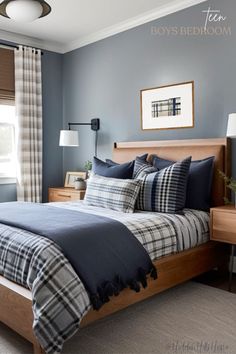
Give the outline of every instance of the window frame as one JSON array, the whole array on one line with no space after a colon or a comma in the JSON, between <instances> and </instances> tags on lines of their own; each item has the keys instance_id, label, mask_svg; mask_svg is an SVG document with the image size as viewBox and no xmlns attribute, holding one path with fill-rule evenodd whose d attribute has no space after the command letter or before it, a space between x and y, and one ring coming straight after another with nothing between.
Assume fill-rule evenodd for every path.
<instances>
[{"instance_id":1,"label":"window frame","mask_svg":"<svg viewBox=\"0 0 236 354\"><path fill-rule=\"evenodd\" d=\"M10 159L6 158L9 162L10 163L15 163L15 174L13 175L9 174L11 173L1 174L0 172L0 185L3 184L15 184L17 180L16 175L16 127L16 119L13 120L15 121L9 122L6 121L2 122L0 120L0 127L2 126L11 127L13 128L12 135L12 154ZM15 104L14 100L10 99L1 99L1 96L0 99L0 106L6 105L9 106L14 106L15 108ZM1 159L0 157L0 165L2 161L3 162L4 157Z\"/></svg>"}]
</instances>

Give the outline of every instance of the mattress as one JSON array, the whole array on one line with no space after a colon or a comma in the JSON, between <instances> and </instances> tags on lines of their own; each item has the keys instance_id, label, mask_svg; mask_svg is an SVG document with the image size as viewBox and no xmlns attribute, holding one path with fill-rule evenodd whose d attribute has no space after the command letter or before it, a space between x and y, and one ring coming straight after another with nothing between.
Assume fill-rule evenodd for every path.
<instances>
[{"instance_id":1,"label":"mattress","mask_svg":"<svg viewBox=\"0 0 236 354\"><path fill-rule=\"evenodd\" d=\"M82 282L58 246L50 240L41 236L35 235L27 231L0 224L0 274L32 291L34 320L33 326L35 334L44 350L48 353L61 353L64 341L69 338L76 332L83 317L91 308L90 300ZM149 212L136 212L132 214L127 214L115 211L88 206L82 201L77 202L51 203L54 207L76 210L82 212L105 216L121 222L127 227L145 248L153 261L159 258L197 246L209 240L209 214L201 211L185 209L183 215L174 215Z\"/></svg>"}]
</instances>

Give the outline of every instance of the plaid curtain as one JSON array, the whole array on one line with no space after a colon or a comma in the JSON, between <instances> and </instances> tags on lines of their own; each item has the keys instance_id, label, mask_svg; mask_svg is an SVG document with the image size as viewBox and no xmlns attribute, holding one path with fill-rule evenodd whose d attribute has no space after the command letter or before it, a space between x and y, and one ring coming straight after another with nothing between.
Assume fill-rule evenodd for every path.
<instances>
[{"instance_id":1,"label":"plaid curtain","mask_svg":"<svg viewBox=\"0 0 236 354\"><path fill-rule=\"evenodd\" d=\"M17 157L17 197L18 201L42 202L42 94L41 71L41 50L20 46L15 51L15 97L17 121L16 135Z\"/></svg>"}]
</instances>

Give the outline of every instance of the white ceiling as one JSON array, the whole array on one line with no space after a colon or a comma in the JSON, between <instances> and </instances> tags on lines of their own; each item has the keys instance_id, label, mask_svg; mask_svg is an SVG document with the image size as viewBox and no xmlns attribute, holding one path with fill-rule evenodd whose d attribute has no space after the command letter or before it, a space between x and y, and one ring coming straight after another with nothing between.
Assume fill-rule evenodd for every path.
<instances>
[{"instance_id":1,"label":"white ceiling","mask_svg":"<svg viewBox=\"0 0 236 354\"><path fill-rule=\"evenodd\" d=\"M46 17L27 24L20 24L0 16L0 39L12 40L18 43L29 45L34 45L46 49L62 53L72 50L142 24L207 0L84 0L46 0L52 7L52 13Z\"/></svg>"}]
</instances>

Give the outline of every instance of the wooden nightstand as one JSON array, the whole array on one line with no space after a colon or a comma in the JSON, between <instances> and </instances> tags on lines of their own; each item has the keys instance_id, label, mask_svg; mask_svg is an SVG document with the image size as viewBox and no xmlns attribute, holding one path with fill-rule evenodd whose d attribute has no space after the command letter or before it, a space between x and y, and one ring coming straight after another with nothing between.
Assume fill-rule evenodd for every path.
<instances>
[{"instance_id":1,"label":"wooden nightstand","mask_svg":"<svg viewBox=\"0 0 236 354\"><path fill-rule=\"evenodd\" d=\"M48 193L48 198L49 202L60 202L67 201L80 200L84 199L85 191L86 190L76 190L73 188L63 187L60 187L56 188L49 188Z\"/></svg>"},{"instance_id":2,"label":"wooden nightstand","mask_svg":"<svg viewBox=\"0 0 236 354\"><path fill-rule=\"evenodd\" d=\"M231 291L232 277L234 263L234 259L236 240L236 208L233 206L223 206L221 207L212 208L210 212L211 214L211 237L210 235L211 240L216 241L227 243L231 244L231 259L230 266L229 287L229 291Z\"/></svg>"}]
</instances>

